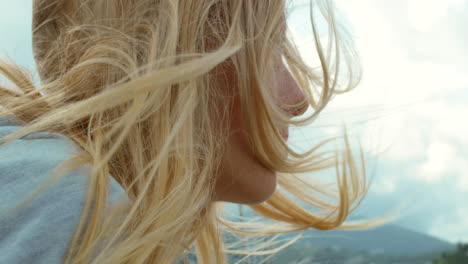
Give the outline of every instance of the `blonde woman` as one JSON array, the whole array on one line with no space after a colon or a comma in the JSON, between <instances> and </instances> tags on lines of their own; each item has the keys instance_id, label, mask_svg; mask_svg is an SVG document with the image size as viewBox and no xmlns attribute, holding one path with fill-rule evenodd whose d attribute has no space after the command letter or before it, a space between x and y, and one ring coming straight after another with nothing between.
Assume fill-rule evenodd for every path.
<instances>
[{"instance_id":1,"label":"blonde woman","mask_svg":"<svg viewBox=\"0 0 468 264\"><path fill-rule=\"evenodd\" d=\"M346 92L357 86L360 77L359 68L353 67L357 59L343 30L335 23L332 4L326 0L310 2L311 14L322 14L326 19L330 33L328 50L323 49L312 17L315 46L321 67L313 69L303 61L289 35L285 0L33 0L33 47L41 84L35 88L30 74L15 64L1 61L0 72L12 82L12 87L0 87L1 123L0 171L1 211L0 263L173 263L183 260L191 251L195 252L198 263L227 263L227 254L272 254L291 243L264 250L259 243L246 252L230 249L223 241L223 233L230 232L252 237L311 229L355 229L383 224L385 220L349 223L345 221L367 192L364 166L354 160L345 134L344 151L319 151L330 139L303 153L298 153L288 145L288 127L310 124L325 107L334 94ZM255 223L248 225L227 220L222 214L224 202L246 204L260 215L278 224ZM333 189L302 174L336 167L337 188ZM339 64L344 62L349 66L348 83L343 89L337 89ZM304 203L320 210L312 212L304 209ZM335 204L318 194L337 199ZM332 64L330 51L337 53ZM304 116L308 107L312 114Z\"/></svg>"}]
</instances>

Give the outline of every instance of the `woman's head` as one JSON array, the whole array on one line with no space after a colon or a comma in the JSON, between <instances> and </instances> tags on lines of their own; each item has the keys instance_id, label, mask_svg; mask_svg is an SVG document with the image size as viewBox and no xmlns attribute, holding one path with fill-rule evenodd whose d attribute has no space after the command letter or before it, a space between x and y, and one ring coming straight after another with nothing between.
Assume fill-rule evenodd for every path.
<instances>
[{"instance_id":1,"label":"woman's head","mask_svg":"<svg viewBox=\"0 0 468 264\"><path fill-rule=\"evenodd\" d=\"M106 234L116 235L105 247L99 249L96 263L171 263L195 242L198 258L204 263L224 263L222 236L217 222L238 233L274 233L282 230L261 229L243 230L215 213L220 201L251 204L251 208L263 216L288 224L286 231L304 230L308 228L331 229L341 226L352 209L350 205L368 189L360 182L359 173L347 148L343 161L316 150L324 141L305 153L297 153L287 145L285 138L289 125L302 125L310 123L328 103L335 90L337 75L332 78L333 65L339 70L339 55L335 65L330 64L330 56L325 57L313 20L312 25L323 76L305 64L287 33L285 0L128 0L124 1L60 0L34 0L33 45L42 87L35 90L27 76L12 66L0 65L0 70L18 85L26 94L20 95L2 90L1 104L32 125L5 138L12 139L34 131L45 130L65 134L82 147L83 153L71 159L68 168L90 162L93 166L86 203L91 204L89 220L83 213L82 221L73 238L67 261L74 256L87 258ZM315 195L320 192L330 195L329 189L316 187L295 174L343 166L343 179L338 181L340 202L332 204ZM112 219L103 209L106 202L109 174L119 182L130 199L129 207L124 207L125 217L116 227L101 219ZM330 45L338 35L328 1L316 1L330 26ZM304 202L330 214L324 216L310 212L287 196L287 192ZM291 119L302 114L309 105L316 111L312 115L301 120ZM348 89L357 84L349 82ZM345 56L354 55L347 50Z\"/></svg>"},{"instance_id":2,"label":"woman's head","mask_svg":"<svg viewBox=\"0 0 468 264\"><path fill-rule=\"evenodd\" d=\"M107 79L117 80L151 62L188 52L206 52L217 49L229 38L232 43L240 44L242 48L234 54L204 75L199 75L190 86L200 91L194 100L206 100L206 104L195 109L193 117L205 116L202 122L221 122L224 126L217 140L224 140L220 168L213 176L217 181L213 200L243 203L259 203L265 201L276 188L276 170L282 165L257 158L252 148L256 140L268 141L267 137L252 138L250 130L255 130L259 124L266 130L276 129L283 135L287 134L289 124L280 122L251 121L249 130L246 121L258 111L271 111L274 107L284 111L285 119L297 115L307 108L308 99L286 67L282 59L286 36L286 25L285 6L282 0L249 2L223 1L127 1L113 3L72 1L40 0L35 2L34 29L34 50L42 81L50 78L54 81L82 63L98 57L115 62L90 65L79 70L80 75L86 74L85 80L69 77L64 78L67 87L76 87L82 94L84 86L90 92L99 92L105 86L113 83ZM208 117L207 110L217 106L219 112ZM288 153L284 150L275 158L285 160ZM184 13L188 9L201 13L188 15ZM278 142L280 136L269 140ZM170 31L170 27L179 27L174 31ZM254 108L260 108L262 104L267 106L260 110ZM171 22L177 16L180 21ZM176 92L176 86L168 88ZM124 58L129 53L134 56ZM161 98L159 104L165 104ZM264 118L259 115L256 120ZM96 24L100 27L88 26ZM176 65L175 61L168 65ZM234 31L228 36L229 30ZM218 115L227 112L225 116Z\"/></svg>"}]
</instances>

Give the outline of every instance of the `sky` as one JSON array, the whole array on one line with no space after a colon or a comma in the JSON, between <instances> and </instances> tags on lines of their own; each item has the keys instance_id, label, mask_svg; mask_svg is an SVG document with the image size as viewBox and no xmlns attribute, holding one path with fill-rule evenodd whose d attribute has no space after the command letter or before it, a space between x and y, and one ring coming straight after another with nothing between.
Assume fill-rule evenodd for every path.
<instances>
[{"instance_id":1,"label":"sky","mask_svg":"<svg viewBox=\"0 0 468 264\"><path fill-rule=\"evenodd\" d=\"M341 134L341 124L347 124L351 137L360 141L368 159L369 173L373 173L375 178L370 192L359 210L370 217L377 217L398 205L401 200L409 201L404 212L405 216L395 223L402 226L429 234L451 242L468 241L468 122L463 122L468 114L468 51L468 33L467 24L468 0L353 0L335 0L338 19L350 32L358 52L363 70L363 77L360 84L351 92L336 96L316 122L305 128L292 128L290 132L290 143L306 148L329 136ZM0 0L0 34L3 40L0 44L0 57L7 57L32 70L35 66L31 49L31 0L8 1ZM291 13L290 24L305 59L312 65L317 66L312 47L312 32L308 23L308 9L300 6L304 0L293 0L298 7ZM320 30L327 29L321 23Z\"/></svg>"},{"instance_id":2,"label":"sky","mask_svg":"<svg viewBox=\"0 0 468 264\"><path fill-rule=\"evenodd\" d=\"M335 0L338 19L350 32L358 52L363 70L363 77L359 85L349 93L336 96L318 120L307 128L294 129L291 138L297 145L312 144L327 135L340 135L343 122L351 130L350 135L361 142L375 178L370 193L360 209L375 217L394 208L403 200L408 201L402 219L395 223L402 226L429 234L451 242L468 241L468 123L463 121L468 113L468 52L468 34L466 13L468 9L468 1L462 0L389 0ZM312 37L307 8L297 8L291 15L290 22L297 39L301 41L300 49L311 65L318 66L317 58L313 56L311 43Z\"/></svg>"}]
</instances>

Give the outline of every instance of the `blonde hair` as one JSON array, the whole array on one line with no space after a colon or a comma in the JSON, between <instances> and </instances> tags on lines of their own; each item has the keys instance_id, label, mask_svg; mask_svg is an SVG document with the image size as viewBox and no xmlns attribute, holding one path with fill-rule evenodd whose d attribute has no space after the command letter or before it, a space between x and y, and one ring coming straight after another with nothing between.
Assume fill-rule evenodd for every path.
<instances>
[{"instance_id":1,"label":"blonde hair","mask_svg":"<svg viewBox=\"0 0 468 264\"><path fill-rule=\"evenodd\" d=\"M272 250L247 252L226 249L223 240L223 233L228 231L248 235L276 234L311 229L357 229L380 225L388 221L383 218L368 222L345 223L345 219L359 205L367 190L363 155L360 170L352 156L346 132L344 136L345 148L343 152L317 151L335 137L321 142L307 152L299 153L288 146L275 127L275 121L299 126L311 123L330 101L333 95L350 91L360 82L360 69L353 64L358 58L349 41L343 39L346 33L334 20L333 9L329 1L317 1L317 5L326 19L330 30L328 52L326 56L319 38L313 16L314 3L310 3L312 23L316 47L321 63L319 72L304 63L289 33L286 22L286 6L283 0L255 1L233 0L130 0L124 1L34 0L33 31L34 52L42 87L36 88L29 73L16 65L0 61L0 72L19 88L22 93L0 86L0 104L6 109L0 116L12 113L29 125L3 138L2 145L35 131L48 131L66 135L84 150L58 166L56 179L76 167L88 163L92 165L84 210L64 263L171 263L178 260L195 245L198 263L226 263L226 253L267 254L280 250L290 243ZM214 72L221 65L228 65L235 71L246 125L255 155L266 167L279 172L277 189L270 199L260 204L248 205L257 213L282 225L237 223L222 217L223 202L213 202L215 181L228 133L227 121L230 117L230 104L219 110L214 102L230 100L214 83ZM285 61L314 111L313 115L292 121L273 103L274 96L269 89L274 63L281 59ZM338 190L312 182L298 174L333 168L337 170ZM129 199L129 203L116 206L110 211L106 210L109 174L121 185ZM350 80L343 90L337 90L342 51L348 66ZM299 200L322 211L316 214L304 208ZM318 193L338 199L337 204L321 198ZM331 50L336 50L336 65L331 64ZM285 151L289 154L288 160L280 153Z\"/></svg>"}]
</instances>

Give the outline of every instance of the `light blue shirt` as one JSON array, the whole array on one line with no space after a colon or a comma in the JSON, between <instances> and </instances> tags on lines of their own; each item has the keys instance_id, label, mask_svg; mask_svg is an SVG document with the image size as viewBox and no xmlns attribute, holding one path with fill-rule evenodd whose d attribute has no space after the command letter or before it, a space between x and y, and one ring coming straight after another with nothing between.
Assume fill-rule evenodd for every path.
<instances>
[{"instance_id":1,"label":"light blue shirt","mask_svg":"<svg viewBox=\"0 0 468 264\"><path fill-rule=\"evenodd\" d=\"M74 232L77 226L85 200L87 175L90 174L90 163L66 175L50 185L38 196L34 200L4 217L0 217L0 264L25 263L23 264L42 263L53 264L62 262ZM61 134L45 132L40 132L27 135L8 144L0 147L0 215L5 213L27 199L49 179L48 174L61 162L80 149L73 141ZM21 128L22 124L20 120L11 115L7 117L0 117L0 138ZM109 197L109 204L121 198L128 199L123 188L110 176Z\"/></svg>"}]
</instances>

